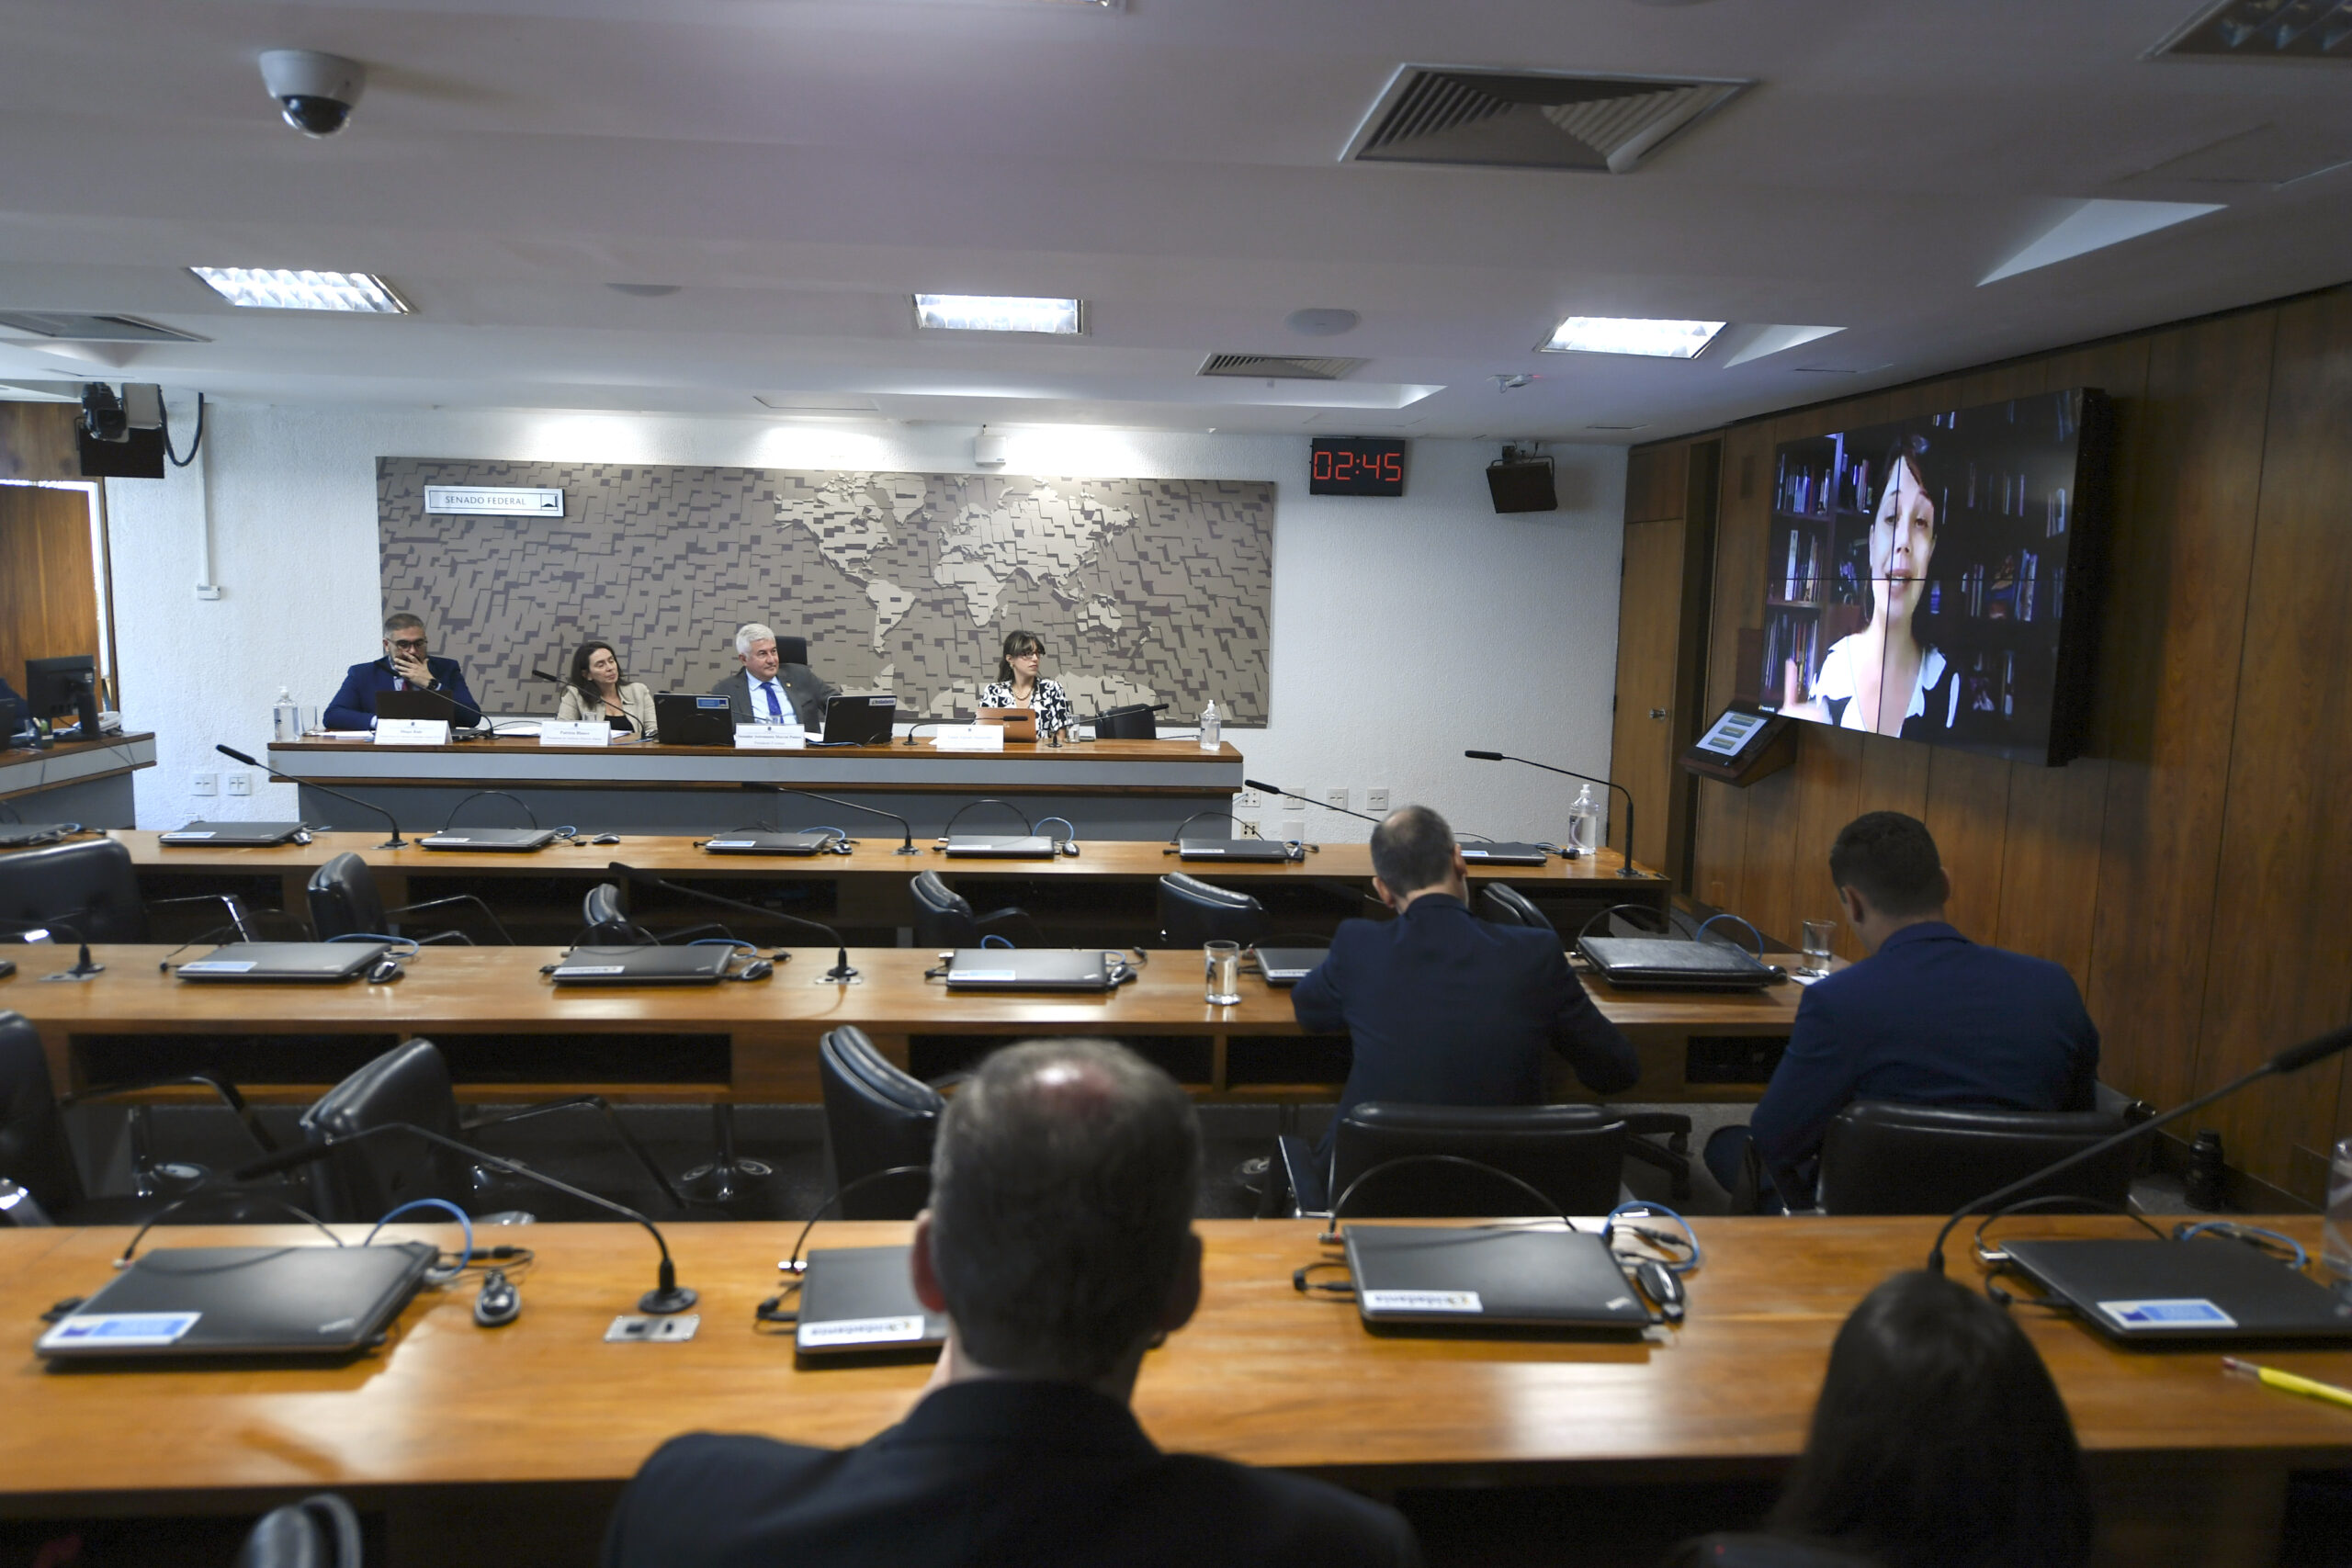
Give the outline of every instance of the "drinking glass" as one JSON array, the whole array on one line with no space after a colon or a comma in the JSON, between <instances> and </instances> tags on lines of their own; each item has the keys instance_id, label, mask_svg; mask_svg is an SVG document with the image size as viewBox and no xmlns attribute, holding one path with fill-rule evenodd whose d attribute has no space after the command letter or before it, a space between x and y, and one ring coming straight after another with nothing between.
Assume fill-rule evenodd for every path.
<instances>
[{"instance_id":1,"label":"drinking glass","mask_svg":"<svg viewBox=\"0 0 2352 1568\"><path fill-rule=\"evenodd\" d=\"M322 732L322 712L318 705L306 705L301 708L301 730L304 735L314 735Z\"/></svg>"},{"instance_id":2,"label":"drinking glass","mask_svg":"<svg viewBox=\"0 0 2352 1568\"><path fill-rule=\"evenodd\" d=\"M1832 946L1838 923L1835 920L1807 920L1803 923L1804 965L1798 973L1807 977L1817 977L1827 975L1832 955Z\"/></svg>"},{"instance_id":3,"label":"drinking glass","mask_svg":"<svg viewBox=\"0 0 2352 1568\"><path fill-rule=\"evenodd\" d=\"M2323 1262L2340 1290L2352 1286L2352 1138L2346 1138L2335 1144L2327 1189L2327 1201L2324 1228Z\"/></svg>"},{"instance_id":4,"label":"drinking glass","mask_svg":"<svg viewBox=\"0 0 2352 1568\"><path fill-rule=\"evenodd\" d=\"M1242 999L1238 991L1239 943L1230 941L1210 941L1204 945L1206 980L1205 1000L1212 1005L1224 1006L1236 1005Z\"/></svg>"}]
</instances>

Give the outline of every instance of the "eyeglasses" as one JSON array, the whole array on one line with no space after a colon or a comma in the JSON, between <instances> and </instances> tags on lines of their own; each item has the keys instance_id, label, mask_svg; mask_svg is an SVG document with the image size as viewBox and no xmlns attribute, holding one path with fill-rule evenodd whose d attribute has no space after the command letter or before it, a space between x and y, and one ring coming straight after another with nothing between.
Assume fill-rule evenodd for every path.
<instances>
[{"instance_id":1,"label":"eyeglasses","mask_svg":"<svg viewBox=\"0 0 2352 1568\"><path fill-rule=\"evenodd\" d=\"M422 638L413 639L392 639L390 646L396 649L409 651L424 651L427 645L425 639Z\"/></svg>"}]
</instances>

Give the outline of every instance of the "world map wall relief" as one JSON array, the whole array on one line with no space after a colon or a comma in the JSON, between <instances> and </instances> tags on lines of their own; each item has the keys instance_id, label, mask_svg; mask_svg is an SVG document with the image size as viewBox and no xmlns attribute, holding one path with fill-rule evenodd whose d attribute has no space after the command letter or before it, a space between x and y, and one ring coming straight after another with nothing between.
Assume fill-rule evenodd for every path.
<instances>
[{"instance_id":1,"label":"world map wall relief","mask_svg":"<svg viewBox=\"0 0 2352 1568\"><path fill-rule=\"evenodd\" d=\"M554 464L379 457L379 545L384 607L424 616L436 651L461 660L477 694L493 712L553 711L556 691L527 677L533 666L562 674L577 644L593 636L614 643L628 677L659 691L703 692L733 669L732 630L752 619L809 639L812 667L848 691L893 691L904 710L936 716L973 708L1008 630L1030 629L1046 641L1045 673L1067 687L1080 716L1127 702L1171 704L1163 724L1190 724L1212 697L1229 723L1258 727L1268 720L1273 482L1251 480L1091 479L640 465ZM426 513L426 485L560 489L562 518Z\"/></svg>"}]
</instances>

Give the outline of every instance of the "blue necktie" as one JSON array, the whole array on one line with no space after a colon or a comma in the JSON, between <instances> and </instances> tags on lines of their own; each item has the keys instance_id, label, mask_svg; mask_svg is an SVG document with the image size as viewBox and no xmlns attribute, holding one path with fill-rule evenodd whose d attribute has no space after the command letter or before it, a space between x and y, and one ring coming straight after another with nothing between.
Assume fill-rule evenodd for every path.
<instances>
[{"instance_id":1,"label":"blue necktie","mask_svg":"<svg viewBox=\"0 0 2352 1568\"><path fill-rule=\"evenodd\" d=\"M771 718L780 723L783 716L775 684L772 680L762 683L762 688L766 695Z\"/></svg>"}]
</instances>

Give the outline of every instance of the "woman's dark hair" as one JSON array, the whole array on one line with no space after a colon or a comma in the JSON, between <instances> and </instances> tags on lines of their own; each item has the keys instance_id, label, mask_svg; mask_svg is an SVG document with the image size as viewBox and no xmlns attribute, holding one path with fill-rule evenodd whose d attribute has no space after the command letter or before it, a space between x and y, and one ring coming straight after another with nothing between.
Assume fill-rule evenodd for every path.
<instances>
[{"instance_id":1,"label":"woman's dark hair","mask_svg":"<svg viewBox=\"0 0 2352 1568\"><path fill-rule=\"evenodd\" d=\"M1898 437L1889 450L1885 460L1884 476L1877 495L1869 501L1871 526L1875 527L1876 515L1887 494L1894 490L1904 468L1907 467L1922 492L1930 491L1925 460L1931 444L1927 436L1914 433ZM1861 596L1862 626L1867 627L1875 616L1875 600L1866 588ZM1935 520L1939 532L1943 520L1939 509Z\"/></svg>"},{"instance_id":2,"label":"woman's dark hair","mask_svg":"<svg viewBox=\"0 0 2352 1568\"><path fill-rule=\"evenodd\" d=\"M1015 677L1010 661L1012 658L1032 653L1043 654L1046 646L1037 635L1024 630L1015 630L1009 633L1003 640L998 680L1001 683L1010 683Z\"/></svg>"},{"instance_id":3,"label":"woman's dark hair","mask_svg":"<svg viewBox=\"0 0 2352 1568\"><path fill-rule=\"evenodd\" d=\"M601 640L591 640L581 645L572 657L570 671L570 682L584 700L592 703L600 702L602 698L601 689L588 672L589 662L598 649L613 653L617 671L620 667L617 652L610 643ZM628 679L623 670L616 679L616 694Z\"/></svg>"},{"instance_id":4,"label":"woman's dark hair","mask_svg":"<svg viewBox=\"0 0 2352 1568\"><path fill-rule=\"evenodd\" d=\"M1985 1298L1940 1275L1915 1271L1894 1275L1872 1291L1848 1319L1835 1341L1806 1446L1772 1517L1774 1531L1855 1546L1891 1568L2074 1568L2090 1556L2093 1520L2076 1442L2065 1407L2033 1346L2015 1322Z\"/></svg>"}]
</instances>

